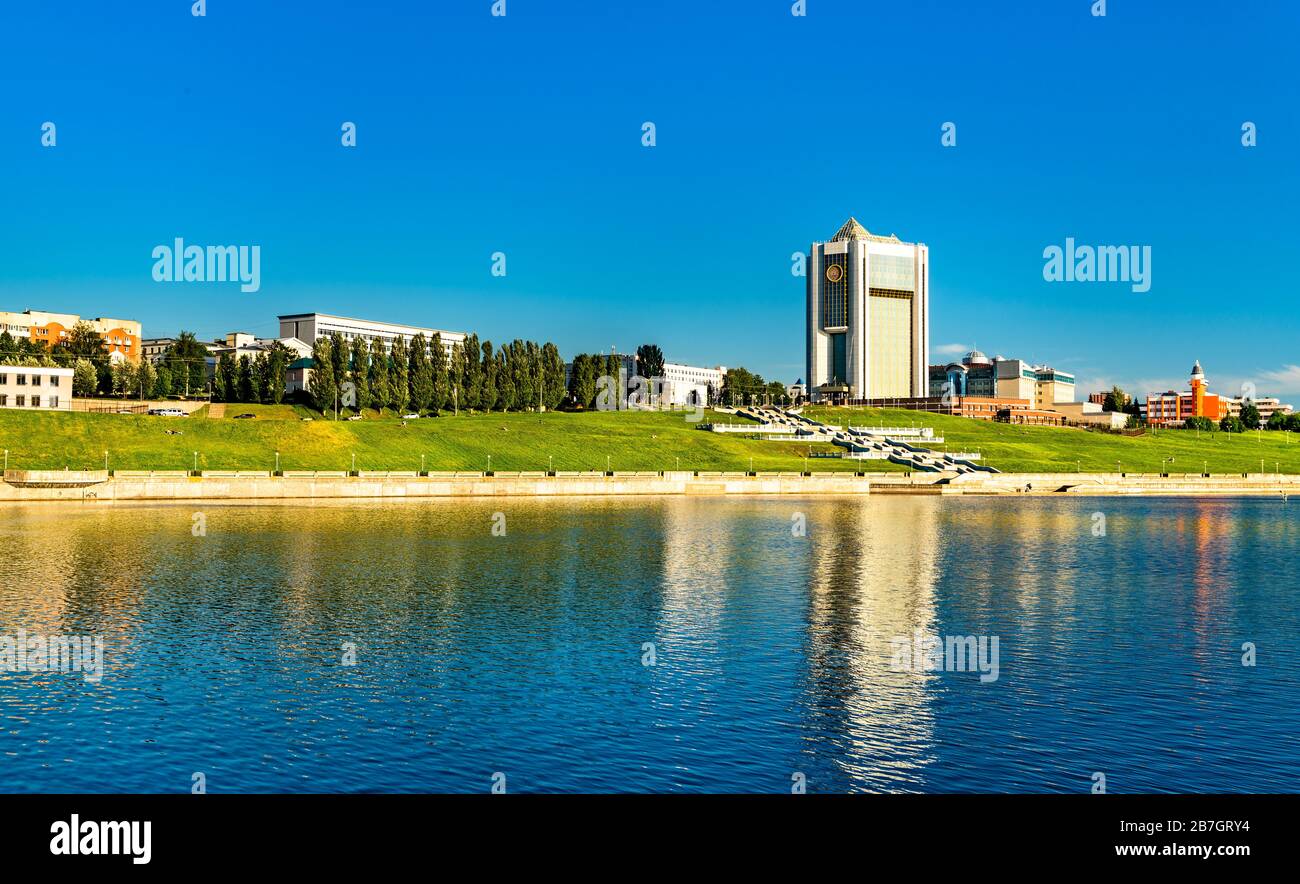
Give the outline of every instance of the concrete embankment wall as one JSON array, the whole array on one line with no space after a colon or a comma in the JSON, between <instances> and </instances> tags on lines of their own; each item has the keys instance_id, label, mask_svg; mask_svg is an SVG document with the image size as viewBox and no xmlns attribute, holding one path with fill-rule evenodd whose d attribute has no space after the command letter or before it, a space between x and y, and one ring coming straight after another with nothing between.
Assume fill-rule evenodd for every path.
<instances>
[{"instance_id":1,"label":"concrete embankment wall","mask_svg":"<svg viewBox=\"0 0 1300 884\"><path fill-rule=\"evenodd\" d=\"M197 476L182 472L103 472L7 471L0 485L0 501L104 501L275 500L517 496L534 497L680 495L839 495L886 494L1110 496L1300 496L1300 476L1270 475L1227 476L1051 473L1022 474L878 473L861 476L829 473L801 474L698 474L679 472L604 475L596 473L546 475L542 473L484 475L480 473L365 473L353 476L342 473L207 472Z\"/></svg>"},{"instance_id":2,"label":"concrete embankment wall","mask_svg":"<svg viewBox=\"0 0 1300 884\"><path fill-rule=\"evenodd\" d=\"M519 476L379 474L348 476L244 474L203 475L134 473L91 480L68 474L9 471L0 485L0 501L78 500L91 501L416 498L420 497L718 495L869 494L871 479L846 475L696 475L686 472L638 475Z\"/></svg>"},{"instance_id":3,"label":"concrete embankment wall","mask_svg":"<svg viewBox=\"0 0 1300 884\"><path fill-rule=\"evenodd\" d=\"M966 494L1031 494L1189 496L1265 496L1300 495L1300 475L1274 474L1222 475L1175 474L1019 473L999 474L969 474L952 478L945 488L945 493Z\"/></svg>"}]
</instances>

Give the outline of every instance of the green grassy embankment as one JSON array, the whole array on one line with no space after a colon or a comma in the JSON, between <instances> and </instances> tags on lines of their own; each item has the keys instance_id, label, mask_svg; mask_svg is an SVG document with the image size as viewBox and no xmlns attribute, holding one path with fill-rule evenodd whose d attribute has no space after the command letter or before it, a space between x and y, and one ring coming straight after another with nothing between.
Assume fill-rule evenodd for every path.
<instances>
[{"instance_id":1,"label":"green grassy embankment","mask_svg":"<svg viewBox=\"0 0 1300 884\"><path fill-rule=\"evenodd\" d=\"M345 470L353 465L362 470L418 470L423 462L427 470L486 470L515 470L620 470L750 470L765 471L804 470L808 444L772 442L699 431L681 412L511 413L445 415L401 423L393 413L368 411L362 421L334 421L299 406L228 405L223 419L208 419L205 410L188 418L0 410L0 448L9 450L8 465L15 469L99 469L108 450L110 468L125 470L179 470L193 468L195 451L199 469L271 470L278 450L282 470ZM1235 474L1264 472L1300 473L1300 435L1283 433L1209 434L1170 429L1134 438L1070 428L1016 426L898 409L810 408L805 414L838 425L930 426L945 439L942 449L982 452L985 462L1006 472L1091 472L1198 473ZM816 471L902 469L886 462L812 458L806 467ZM822 453L841 450L825 444L813 444L810 450ZM723 422L741 422L739 417L720 415ZM235 419L244 412L257 415L252 419Z\"/></svg>"},{"instance_id":2,"label":"green grassy embankment","mask_svg":"<svg viewBox=\"0 0 1300 884\"><path fill-rule=\"evenodd\" d=\"M1114 472L1118 469L1132 473L1200 473L1204 470L1217 474L1260 473L1262 459L1264 472L1300 473L1300 434L1264 431L1241 434L1211 433L1169 429L1134 437L1074 428L1018 426L900 409L873 409L849 407L806 408L804 415L835 425L929 426L946 440L940 448L950 451L979 451L987 464L1006 472Z\"/></svg>"},{"instance_id":3,"label":"green grassy embankment","mask_svg":"<svg viewBox=\"0 0 1300 884\"><path fill-rule=\"evenodd\" d=\"M228 404L223 419L207 418L205 410L187 418L77 413L41 413L11 409L0 410L0 448L7 449L10 469L102 469L106 450L110 468L120 470L182 470L194 467L211 470L272 470L278 450L282 470L344 470L352 467L352 454L358 470L419 470L423 454L426 470L487 470L509 471L520 470L616 470L750 470L763 471L801 471L808 444L769 442L701 431L680 412L648 413L643 412L446 414L402 423L392 412L366 411L363 421L335 421L300 407ZM888 463L816 458L807 463L813 471L900 469ZM839 451L828 444L813 444L813 452ZM235 419L246 412L257 415L252 419ZM739 418L723 415L720 420L738 422Z\"/></svg>"}]
</instances>

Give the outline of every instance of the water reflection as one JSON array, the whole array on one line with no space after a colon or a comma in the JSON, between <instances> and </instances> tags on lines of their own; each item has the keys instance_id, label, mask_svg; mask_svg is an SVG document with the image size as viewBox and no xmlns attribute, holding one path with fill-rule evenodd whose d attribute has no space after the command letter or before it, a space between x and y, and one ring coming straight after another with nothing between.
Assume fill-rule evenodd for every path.
<instances>
[{"instance_id":1,"label":"water reflection","mask_svg":"<svg viewBox=\"0 0 1300 884\"><path fill-rule=\"evenodd\" d=\"M0 672L0 790L187 790L194 769L229 791L484 790L493 771L508 771L514 791L787 791L794 773L805 774L810 791L1070 791L1087 789L1092 770L1106 769L1113 790L1292 790L1300 772L1291 738L1300 721L1300 665L1286 653L1294 627L1298 508L1279 501L969 500L879 496L867 499L496 500L281 506L207 506L199 534L192 506L17 506L0 511L6 578L0 585L0 633L103 634L107 674L98 686L60 673ZM969 674L893 671L890 640L918 633L1000 636L1002 676L986 686ZM1241 643L1261 648L1261 666L1241 667ZM358 666L342 665L346 647L355 646ZM806 519L806 537L791 531L797 513Z\"/></svg>"}]
</instances>

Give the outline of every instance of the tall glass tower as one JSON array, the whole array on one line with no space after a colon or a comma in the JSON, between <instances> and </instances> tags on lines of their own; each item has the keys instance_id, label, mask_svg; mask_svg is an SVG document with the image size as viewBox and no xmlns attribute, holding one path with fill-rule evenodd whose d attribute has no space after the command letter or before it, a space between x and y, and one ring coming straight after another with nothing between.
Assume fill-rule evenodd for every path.
<instances>
[{"instance_id":1,"label":"tall glass tower","mask_svg":"<svg viewBox=\"0 0 1300 884\"><path fill-rule=\"evenodd\" d=\"M809 397L823 402L856 399L917 398L928 396L928 248L923 244L904 243L895 236L884 237L871 234L855 218L850 218L828 242L813 242L807 269L807 373Z\"/></svg>"}]
</instances>

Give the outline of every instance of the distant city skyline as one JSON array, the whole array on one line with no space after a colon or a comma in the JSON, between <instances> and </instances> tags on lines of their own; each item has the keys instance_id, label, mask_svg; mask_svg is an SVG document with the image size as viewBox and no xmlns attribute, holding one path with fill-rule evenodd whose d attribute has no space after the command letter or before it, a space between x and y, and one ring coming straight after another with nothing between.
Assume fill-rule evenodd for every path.
<instances>
[{"instance_id":1,"label":"distant city skyline","mask_svg":"<svg viewBox=\"0 0 1300 884\"><path fill-rule=\"evenodd\" d=\"M1088 3L1008 3L1000 14L933 1L886 8L820 0L803 17L729 0L674 15L578 0L557 9L519 2L500 20L481 2L443 9L381 2L366 10L227 2L194 19L185 4L7 10L0 73L9 101L0 128L8 210L0 216L0 308L138 319L151 339L190 330L209 340L235 330L275 337L278 315L309 309L415 326L463 329L490 340L553 340L565 356L655 342L674 363L739 366L788 383L805 376L805 278L791 274L792 258L854 216L872 232L926 244L931 255L930 363L946 362L973 348L1048 364L1076 375L1079 399L1117 383L1136 395L1185 387L1187 366L1199 359L1214 390L1229 396L1248 381L1263 395L1300 396L1294 203L1300 195L1289 53L1300 11L1281 0L1174 20L1161 8L1112 3L1106 18L1091 17ZM154 249L175 241L260 248L260 290L248 294L233 282L154 283ZM1047 282L1043 250L1071 242L1149 249L1149 291L1121 282ZM872 33L870 65L838 47ZM356 122L356 148L341 146L343 123ZM41 146L44 122L58 126L55 147ZM643 122L655 123L655 147L643 147ZM492 276L494 253L505 254L507 275ZM1247 121L1257 130L1257 147L1242 146ZM858 81L888 88L843 91ZM950 121L955 147L940 142Z\"/></svg>"}]
</instances>

